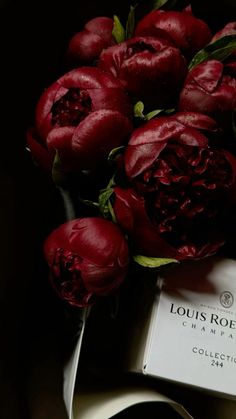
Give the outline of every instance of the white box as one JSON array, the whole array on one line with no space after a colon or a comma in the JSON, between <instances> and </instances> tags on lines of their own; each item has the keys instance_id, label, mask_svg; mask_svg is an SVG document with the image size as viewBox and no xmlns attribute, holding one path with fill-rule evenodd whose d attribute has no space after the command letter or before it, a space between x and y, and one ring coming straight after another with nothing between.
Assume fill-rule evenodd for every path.
<instances>
[{"instance_id":1,"label":"white box","mask_svg":"<svg viewBox=\"0 0 236 419\"><path fill-rule=\"evenodd\" d=\"M203 389L215 392L219 395L231 398L236 397L236 261L229 259L207 258L200 261L180 264L177 268L170 269L161 279L162 291L156 295L148 315L143 319L142 323L135 326L128 360L129 370Z\"/></svg>"}]
</instances>

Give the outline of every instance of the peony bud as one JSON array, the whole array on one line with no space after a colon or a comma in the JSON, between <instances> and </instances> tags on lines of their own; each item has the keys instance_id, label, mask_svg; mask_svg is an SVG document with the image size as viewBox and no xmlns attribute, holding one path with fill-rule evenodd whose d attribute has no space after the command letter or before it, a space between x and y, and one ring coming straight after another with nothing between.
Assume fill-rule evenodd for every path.
<instances>
[{"instance_id":1,"label":"peony bud","mask_svg":"<svg viewBox=\"0 0 236 419\"><path fill-rule=\"evenodd\" d=\"M84 30L77 33L72 37L69 43L67 53L67 57L70 63L71 63L75 66L83 64L92 64L99 56L102 50L114 44L115 42L112 35L113 25L113 19L106 17L96 17L86 23Z\"/></svg>"},{"instance_id":2,"label":"peony bud","mask_svg":"<svg viewBox=\"0 0 236 419\"><path fill-rule=\"evenodd\" d=\"M132 129L132 125L130 121L132 110L128 96L117 79L100 69L92 67L82 67L68 72L44 91L37 105L35 129L28 130L28 145L36 161L43 167L51 169L54 157L57 151L64 171L76 171L93 169L103 163L113 148L123 145Z\"/></svg>"},{"instance_id":3,"label":"peony bud","mask_svg":"<svg viewBox=\"0 0 236 419\"><path fill-rule=\"evenodd\" d=\"M115 292L123 282L126 276L129 262L128 247L126 240L118 226L115 224L102 218L86 218L76 219L65 223L52 232L45 242L44 249L45 256L50 268L52 285L62 299L70 304L74 306L83 307L90 305L99 297L106 296Z\"/></svg>"},{"instance_id":4,"label":"peony bud","mask_svg":"<svg viewBox=\"0 0 236 419\"><path fill-rule=\"evenodd\" d=\"M184 55L188 58L192 57L195 53L206 45L211 39L211 32L207 24L202 20L195 18L190 12L186 11L181 12L175 11L154 10L142 18L137 26L135 33L136 36L152 36L165 38L174 43L175 46L179 48Z\"/></svg>"}]
</instances>

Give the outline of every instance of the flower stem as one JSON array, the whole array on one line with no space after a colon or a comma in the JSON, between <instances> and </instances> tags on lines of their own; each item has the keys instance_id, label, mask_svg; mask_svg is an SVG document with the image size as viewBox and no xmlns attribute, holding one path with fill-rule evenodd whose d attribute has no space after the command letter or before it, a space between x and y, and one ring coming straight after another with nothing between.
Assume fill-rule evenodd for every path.
<instances>
[{"instance_id":1,"label":"flower stem","mask_svg":"<svg viewBox=\"0 0 236 419\"><path fill-rule=\"evenodd\" d=\"M66 220L68 221L73 219L76 218L75 210L74 207L69 191L62 188L63 187L58 187L60 193L63 201L65 214Z\"/></svg>"}]
</instances>

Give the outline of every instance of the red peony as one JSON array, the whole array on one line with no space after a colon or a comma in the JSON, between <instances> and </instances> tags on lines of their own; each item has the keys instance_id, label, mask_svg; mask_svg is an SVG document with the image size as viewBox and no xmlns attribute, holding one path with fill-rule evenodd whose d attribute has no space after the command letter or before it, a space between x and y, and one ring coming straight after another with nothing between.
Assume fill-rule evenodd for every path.
<instances>
[{"instance_id":1,"label":"red peony","mask_svg":"<svg viewBox=\"0 0 236 419\"><path fill-rule=\"evenodd\" d=\"M154 10L142 18L138 24L135 33L136 36L152 36L161 37L173 42L175 46L179 48L184 55L188 58L192 57L196 52L204 47L212 38L211 32L207 24L202 20L195 17L188 11L178 12L180 11L174 11Z\"/></svg>"},{"instance_id":2,"label":"red peony","mask_svg":"<svg viewBox=\"0 0 236 419\"><path fill-rule=\"evenodd\" d=\"M223 36L234 35L236 34L236 22L230 22L227 24L220 30L214 35L211 41L212 42L213 42L223 37Z\"/></svg>"},{"instance_id":3,"label":"red peony","mask_svg":"<svg viewBox=\"0 0 236 419\"><path fill-rule=\"evenodd\" d=\"M108 47L115 43L115 41L112 35L113 25L113 19L106 17L97 17L87 22L83 30L75 34L71 39L68 46L67 55L69 61L74 65L89 64L93 64L98 58L103 49Z\"/></svg>"},{"instance_id":4,"label":"red peony","mask_svg":"<svg viewBox=\"0 0 236 419\"><path fill-rule=\"evenodd\" d=\"M134 37L129 40L104 50L101 55L98 63L99 67L112 74L119 79L126 90L136 97L137 100L142 100L156 107L163 107L173 105L178 95L187 72L186 62L180 51L167 40L150 37Z\"/></svg>"},{"instance_id":5,"label":"red peony","mask_svg":"<svg viewBox=\"0 0 236 419\"><path fill-rule=\"evenodd\" d=\"M236 61L226 64L216 60L208 60L198 65L197 65L189 72L180 95L179 104L179 110L184 111L190 111L201 112L206 114L213 115L216 119L222 112L233 111L236 107Z\"/></svg>"},{"instance_id":6,"label":"red peony","mask_svg":"<svg viewBox=\"0 0 236 419\"><path fill-rule=\"evenodd\" d=\"M67 222L56 229L47 239L44 246L44 250L45 256L50 268L52 285L63 300L74 306L82 307L90 305L95 301L97 297L106 296L114 292L121 284L124 280L127 273L129 262L129 253L127 243L119 227L111 222L101 218L82 218Z\"/></svg>"},{"instance_id":7,"label":"red peony","mask_svg":"<svg viewBox=\"0 0 236 419\"><path fill-rule=\"evenodd\" d=\"M36 161L43 167L50 169L57 150L64 170L82 170L92 169L101 163L107 156L111 149L123 145L132 129L132 125L130 121L131 109L129 99L119 82L111 75L106 73L100 69L91 67L81 67L67 73L45 90L38 102L36 112L35 128L28 131L28 145Z\"/></svg>"},{"instance_id":8,"label":"red peony","mask_svg":"<svg viewBox=\"0 0 236 419\"><path fill-rule=\"evenodd\" d=\"M118 222L132 238L136 251L146 256L174 258L180 260L191 258L201 258L215 253L224 242L229 231L231 215L235 211L236 197L236 158L225 150L218 149L209 145L208 135L213 133L216 129L216 123L210 118L204 115L193 113L183 112L172 116L153 119L134 131L131 137L124 156L125 171L131 186L127 190L116 186L115 191L114 211Z\"/></svg>"}]
</instances>

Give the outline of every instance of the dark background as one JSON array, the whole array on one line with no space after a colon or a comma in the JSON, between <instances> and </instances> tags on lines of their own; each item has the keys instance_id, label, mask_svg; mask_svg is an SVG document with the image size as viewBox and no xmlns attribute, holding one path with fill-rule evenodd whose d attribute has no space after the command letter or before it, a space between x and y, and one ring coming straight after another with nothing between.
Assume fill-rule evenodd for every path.
<instances>
[{"instance_id":1,"label":"dark background","mask_svg":"<svg viewBox=\"0 0 236 419\"><path fill-rule=\"evenodd\" d=\"M55 296L48 282L48 273L42 255L42 244L48 233L63 220L62 204L49 178L32 164L31 158L25 148L25 136L27 127L33 123L35 104L43 90L66 70L63 64L66 46L70 37L76 32L80 30L85 22L96 15L112 15L116 12L126 15L127 6L105 5L105 1L94 2L67 1L62 3L42 0L32 2L6 0L0 3L0 62L1 143L0 160L1 199L0 212L0 334L1 338L0 351L0 417L6 419L40 417L44 419L59 419L64 416L61 394L61 378L59 366L63 355L67 332L62 304Z\"/></svg>"},{"instance_id":2,"label":"dark background","mask_svg":"<svg viewBox=\"0 0 236 419\"><path fill-rule=\"evenodd\" d=\"M129 8L129 1L122 2L86 1L82 2L69 0L62 2L39 0L32 2L0 1L0 101L1 105L0 122L0 182L1 187L0 224L0 334L1 338L0 351L0 417L4 419L27 418L59 419L64 417L63 407L61 399L61 379L59 365L65 349L65 339L67 332L62 305L52 292L47 279L47 270L42 257L42 244L47 234L64 219L60 200L49 179L38 170L32 163L30 155L25 151L25 135L27 127L32 124L35 104L42 90L46 87L65 71L63 64L66 46L71 35L80 30L85 22L95 16L111 16L116 13L124 22ZM224 21L236 19L234 0L224 0L224 5L216 4L211 1L195 0L193 6L196 14L207 19L214 30L222 25ZM45 370L51 378L45 383ZM45 402L44 396L49 393L49 401ZM43 413L41 417L38 409L39 405Z\"/></svg>"}]
</instances>

